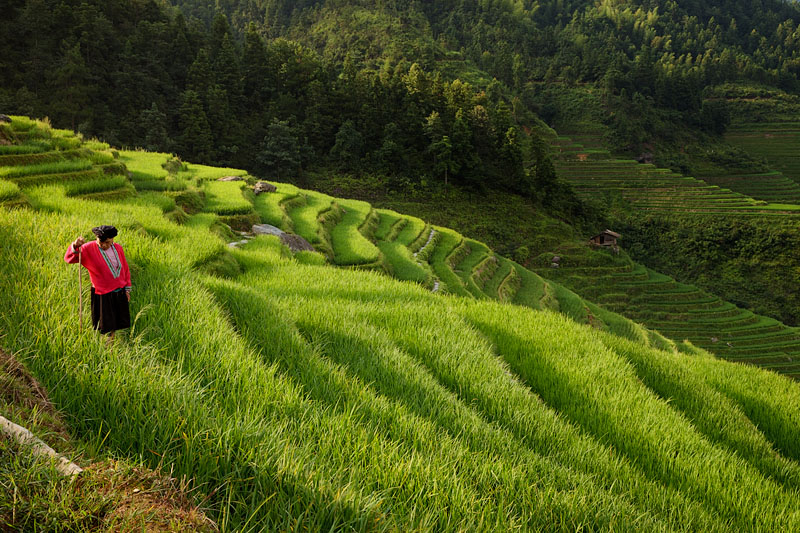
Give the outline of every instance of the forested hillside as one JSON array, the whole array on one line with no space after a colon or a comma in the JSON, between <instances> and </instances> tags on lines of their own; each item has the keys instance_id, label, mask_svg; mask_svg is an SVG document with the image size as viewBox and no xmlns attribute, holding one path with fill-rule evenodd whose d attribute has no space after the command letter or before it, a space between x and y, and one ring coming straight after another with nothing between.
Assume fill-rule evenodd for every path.
<instances>
[{"instance_id":1,"label":"forested hillside","mask_svg":"<svg viewBox=\"0 0 800 533\"><path fill-rule=\"evenodd\" d=\"M364 69L360 62L333 63L302 44L282 39L265 41L253 25L243 35L232 32L224 15L219 12L208 26L165 9L156 3L121 0L109 2L17 2L7 9L8 17L0 32L4 78L0 93L0 110L50 117L53 123L100 137L115 145L139 146L173 152L196 161L241 166L261 175L297 178L307 166L346 171L371 171L416 182L433 178L455 184L510 189L531 197L536 166L546 159L538 135L526 135L519 118L502 99L492 99L467 83L421 68L412 57L382 63L380 69ZM535 123L534 119L525 122L525 130Z\"/></svg>"},{"instance_id":2,"label":"forested hillside","mask_svg":"<svg viewBox=\"0 0 800 533\"><path fill-rule=\"evenodd\" d=\"M591 128L601 131L610 147L631 153L654 152L669 166L680 165L680 144L712 141L731 121L726 101L708 95L707 87L731 81L766 84L793 93L798 92L800 11L796 3L764 2L756 11L735 2L551 2L505 1L392 2L266 1L174 2L184 14L153 1L94 1L14 0L4 9L7 22L0 31L4 80L0 92L0 109L51 118L54 122L116 143L176 152L193 160L238 165L257 172L291 177L310 167L401 176L396 185L430 180L509 189L530 195L543 166L539 140L550 133L537 116L560 129Z\"/></svg>"},{"instance_id":3,"label":"forested hillside","mask_svg":"<svg viewBox=\"0 0 800 533\"><path fill-rule=\"evenodd\" d=\"M714 133L723 131L730 117L723 103L703 99L706 86L744 80L776 86L796 93L800 68L800 9L795 2L765 1L756 9L741 2L589 1L501 1L453 0L441 2L299 2L252 0L218 2L241 31L254 19L267 36L287 35L308 43L326 57L342 62L349 56L371 62L388 56L394 60L411 57L429 69L438 69L490 85L493 78L550 121L572 120L571 112L582 110L558 91L537 82L557 83L568 86L590 84L602 94L607 108L601 118L611 129L609 139L619 148L637 149L646 141L670 136L670 128L686 127ZM175 1L184 11L210 21L212 14L203 2ZM476 75L476 69L489 75Z\"/></svg>"}]
</instances>

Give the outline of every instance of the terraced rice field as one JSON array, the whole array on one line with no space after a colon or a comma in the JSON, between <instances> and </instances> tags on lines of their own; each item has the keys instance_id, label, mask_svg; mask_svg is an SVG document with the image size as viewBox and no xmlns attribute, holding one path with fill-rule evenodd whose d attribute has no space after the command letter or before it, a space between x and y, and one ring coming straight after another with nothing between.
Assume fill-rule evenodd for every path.
<instances>
[{"instance_id":1,"label":"terraced rice field","mask_svg":"<svg viewBox=\"0 0 800 533\"><path fill-rule=\"evenodd\" d=\"M560 311L579 323L592 323L604 329L625 331L626 335L646 340L653 334L615 314L593 305L564 287L549 281L516 263L496 254L481 242L465 238L453 229L432 226L418 218L383 209L374 209L367 203L332 198L284 184L277 184L278 192L260 195L256 200L256 211L269 216L266 221L288 232L305 233L316 249L332 263L343 267L382 271L398 279L419 284L434 292L445 293L477 299L511 302L536 309L548 309ZM665 337L661 342L674 347ZM308 198L317 198L309 204ZM318 218L314 225L314 212Z\"/></svg>"},{"instance_id":2,"label":"terraced rice field","mask_svg":"<svg viewBox=\"0 0 800 533\"><path fill-rule=\"evenodd\" d=\"M728 142L741 148L749 154L759 158L763 158L772 169L781 173L787 178L795 183L800 185L800 122L774 122L772 123L738 123L732 125L725 137Z\"/></svg>"},{"instance_id":3,"label":"terraced rice field","mask_svg":"<svg viewBox=\"0 0 800 533\"><path fill-rule=\"evenodd\" d=\"M624 264L602 268L580 266L580 261L568 261L573 266L536 270L542 274L565 285L587 299L657 331L677 342L686 340L727 360L758 365L800 379L800 329L788 327L773 319L756 315L726 302L691 285L680 283L669 277L655 272L629 260Z\"/></svg>"},{"instance_id":4,"label":"terraced rice field","mask_svg":"<svg viewBox=\"0 0 800 533\"><path fill-rule=\"evenodd\" d=\"M759 214L767 213L778 214L795 213L800 214L800 207L790 204L800 197L800 187L785 179L779 174L719 178L721 184L730 184L731 188L724 187L702 180L686 176L649 164L642 164L630 159L614 159L605 151L599 148L586 148L598 145L598 141L591 136L585 136L586 146L561 136L554 142L555 164L559 176L569 182L580 196L586 199L610 202L619 201L644 211L663 212ZM740 190L757 193L761 199L737 192L740 184L744 187ZM737 191L732 190L735 182L737 186ZM778 202L771 205L768 201Z\"/></svg>"},{"instance_id":5,"label":"terraced rice field","mask_svg":"<svg viewBox=\"0 0 800 533\"><path fill-rule=\"evenodd\" d=\"M209 210L176 221L166 216L185 193L146 191L116 203L67 196L68 181L21 189L29 205L18 210L0 206L0 348L18 355L47 389L77 436L95 449L157 465L190 484L192 497L204 504L223 531L710 531L797 531L800 527L800 426L797 418L800 384L770 371L724 362L686 343L676 343L589 302L454 231L358 202L334 199L329 210L303 209L291 199L309 193L282 185L253 206L288 226L316 225L335 258L350 256L352 268L335 268L289 252L275 236L261 236L233 249L213 230L222 218ZM109 345L102 336L80 330L75 301L75 269L52 254L100 219L118 224L134 274L134 326ZM690 288L674 286L669 279L612 258L604 268L641 307L661 307L675 301L695 307L681 311L743 326L733 344L746 349L757 335L773 335L773 348L793 342L778 324L751 317ZM449 292L481 290L484 299L451 297L371 271L361 260L392 261L376 244L397 243L400 258L428 265ZM238 268L221 275L205 266L224 257ZM595 263L566 267L565 275L601 271ZM645 301L638 285L654 285L661 296Z\"/></svg>"},{"instance_id":6,"label":"terraced rice field","mask_svg":"<svg viewBox=\"0 0 800 533\"><path fill-rule=\"evenodd\" d=\"M728 174L720 176L703 176L703 180L713 185L733 190L759 200L776 203L783 203L800 204L800 184L777 171L749 174Z\"/></svg>"},{"instance_id":7,"label":"terraced rice field","mask_svg":"<svg viewBox=\"0 0 800 533\"><path fill-rule=\"evenodd\" d=\"M98 199L115 200L130 196L135 191L124 174L125 166L117 161L107 144L96 142L84 143L80 137L69 131L52 129L45 123L22 117L13 117L10 124L1 126L3 137L18 144L0 146L0 205L9 206L25 205L27 201L25 190L54 183L66 183L66 192L68 196Z\"/></svg>"}]
</instances>

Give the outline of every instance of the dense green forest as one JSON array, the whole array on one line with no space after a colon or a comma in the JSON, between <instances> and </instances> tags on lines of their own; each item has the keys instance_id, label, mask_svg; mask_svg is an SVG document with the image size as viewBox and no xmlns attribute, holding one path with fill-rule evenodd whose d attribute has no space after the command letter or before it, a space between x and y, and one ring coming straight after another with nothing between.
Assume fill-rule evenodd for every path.
<instances>
[{"instance_id":1,"label":"dense green forest","mask_svg":"<svg viewBox=\"0 0 800 533\"><path fill-rule=\"evenodd\" d=\"M743 78L797 93L800 68L800 9L793 3L763 1L755 11L733 2L541 2L518 1L358 2L258 0L205 2L95 1L14 0L6 4L0 38L4 78L0 92L0 108L8 112L50 117L55 125L74 128L116 144L172 151L192 160L240 166L264 175L297 176L310 166L350 172L373 172L397 177L393 185L434 181L511 190L529 195L551 180L541 145L542 118L559 128L584 123L603 127L612 148L633 153L648 149L653 141L672 142L685 131L715 135L724 131L731 118L724 100L707 97L705 87ZM592 94L592 107L575 97L575 87Z\"/></svg>"},{"instance_id":2,"label":"dense green forest","mask_svg":"<svg viewBox=\"0 0 800 533\"><path fill-rule=\"evenodd\" d=\"M510 87L521 103L557 125L575 104L537 82L570 86L590 84L602 94L607 110L602 118L612 129L609 140L619 149L635 150L649 140L672 136L675 126L715 133L723 132L731 116L723 103L705 98L705 87L730 81L747 80L797 92L800 55L798 47L800 12L795 2L761 1L757 9L735 2L614 1L498 1L454 0L442 2L290 2L279 0L218 1L241 31L249 21L257 20L263 33L273 36L287 35L310 44L324 56L341 62L353 56L367 62L412 57L426 68L442 70L458 76L475 76L471 81L483 82L490 94ZM213 15L205 2L176 1L185 12L208 21Z\"/></svg>"},{"instance_id":3,"label":"dense green forest","mask_svg":"<svg viewBox=\"0 0 800 533\"><path fill-rule=\"evenodd\" d=\"M280 38L266 42L253 26L242 36L233 33L224 14L216 13L208 28L203 22L172 13L155 2L28 2L13 3L0 37L4 77L0 98L0 108L9 112L48 116L55 125L71 127L115 144L175 152L193 160L245 167L263 176L295 178L309 165L352 172L372 171L408 180L434 180L474 186L500 188L532 196L537 167L546 157L539 138L526 134L509 106L500 98L492 98L461 80L450 80L409 60L385 60L378 69L368 69L356 61L330 62L301 44Z\"/></svg>"}]
</instances>

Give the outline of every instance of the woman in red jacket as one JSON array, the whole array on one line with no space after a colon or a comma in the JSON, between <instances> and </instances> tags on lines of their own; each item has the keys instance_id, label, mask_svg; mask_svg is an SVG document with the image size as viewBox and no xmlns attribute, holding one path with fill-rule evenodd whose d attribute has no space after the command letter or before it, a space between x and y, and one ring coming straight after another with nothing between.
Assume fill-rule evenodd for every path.
<instances>
[{"instance_id":1,"label":"woman in red jacket","mask_svg":"<svg viewBox=\"0 0 800 533\"><path fill-rule=\"evenodd\" d=\"M121 245L113 242L118 233L116 227L104 225L92 229L98 240L87 243L83 237L78 237L69 247L65 255L65 262L70 263L81 263L89 272L92 285L91 292L91 308L92 322L95 329L104 334L110 334L110 340L113 339L116 330L130 328L130 316L129 307L131 284L129 268Z\"/></svg>"}]
</instances>

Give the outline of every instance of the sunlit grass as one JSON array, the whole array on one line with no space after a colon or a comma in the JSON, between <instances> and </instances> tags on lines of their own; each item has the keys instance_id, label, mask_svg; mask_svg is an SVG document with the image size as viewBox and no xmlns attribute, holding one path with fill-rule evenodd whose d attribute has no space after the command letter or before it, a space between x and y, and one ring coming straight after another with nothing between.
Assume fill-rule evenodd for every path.
<instances>
[{"instance_id":1,"label":"sunlit grass","mask_svg":"<svg viewBox=\"0 0 800 533\"><path fill-rule=\"evenodd\" d=\"M206 196L206 205L205 210L221 215L228 215L245 214L253 211L253 205L243 194L244 182L227 182L211 181L204 184L203 189Z\"/></svg>"},{"instance_id":2,"label":"sunlit grass","mask_svg":"<svg viewBox=\"0 0 800 533\"><path fill-rule=\"evenodd\" d=\"M15 183L3 180L0 180L0 202L9 200L18 197L20 193L20 190L17 184Z\"/></svg>"},{"instance_id":3,"label":"sunlit grass","mask_svg":"<svg viewBox=\"0 0 800 533\"><path fill-rule=\"evenodd\" d=\"M34 175L64 173L74 172L91 169L93 164L91 160L69 160L30 165L0 167L0 178L16 178Z\"/></svg>"},{"instance_id":4,"label":"sunlit grass","mask_svg":"<svg viewBox=\"0 0 800 533\"><path fill-rule=\"evenodd\" d=\"M118 203L68 197L69 183L26 189L31 209L0 209L0 346L23 357L69 420L73 431L94 446L151 463L193 480L197 500L205 503L223 531L353 530L422 531L600 530L615 531L794 531L800 529L800 450L800 384L774 374L714 359L699 349L680 355L671 343L506 260L479 288L472 270L494 252L475 240L462 255L460 234L439 227L428 258L447 285L497 292L512 270L521 280L514 299L531 307L558 308L563 314L492 301L433 294L421 284L399 282L381 273L324 266L318 253L294 258L276 237L258 237L232 250L217 235L219 206L244 199L241 182L204 182L209 211L193 215L178 226L163 215L177 210L175 200L151 191ZM101 222L117 225L133 276L133 328L109 348L101 336L78 329L76 267L61 260L68 243ZM379 249L360 232L372 211L365 202L336 200L342 216L315 230L330 235L338 263L354 266L380 260ZM407 246L426 237L424 221L411 219L400 228L394 215L382 212L373 229L384 256L402 275L420 274ZM279 184L279 192L259 195L254 208L266 219L290 226L283 204L302 190ZM310 235L324 205L305 202L292 224ZM204 273L214 261L232 263L224 279ZM461 279L449 267L456 261Z\"/></svg>"},{"instance_id":5,"label":"sunlit grass","mask_svg":"<svg viewBox=\"0 0 800 533\"><path fill-rule=\"evenodd\" d=\"M228 176L244 176L248 174L245 170L221 167L213 167L204 165L188 163L187 166L188 172L194 177L199 180L214 180Z\"/></svg>"},{"instance_id":6,"label":"sunlit grass","mask_svg":"<svg viewBox=\"0 0 800 533\"><path fill-rule=\"evenodd\" d=\"M75 196L109 191L122 188L129 183L125 176L116 176L103 179L73 182L65 185L65 191L67 196Z\"/></svg>"},{"instance_id":7,"label":"sunlit grass","mask_svg":"<svg viewBox=\"0 0 800 533\"><path fill-rule=\"evenodd\" d=\"M379 255L379 251L377 247L360 233L359 228L366 218L370 210L370 206L365 202L353 200L336 200L344 212L341 221L332 229L331 238L335 263L341 265L361 265L377 262Z\"/></svg>"},{"instance_id":8,"label":"sunlit grass","mask_svg":"<svg viewBox=\"0 0 800 533\"><path fill-rule=\"evenodd\" d=\"M303 192L304 203L290 210L288 214L292 221L292 226L297 234L301 236L313 245L321 243L319 219L320 214L324 211L330 209L333 198L327 195Z\"/></svg>"}]
</instances>

